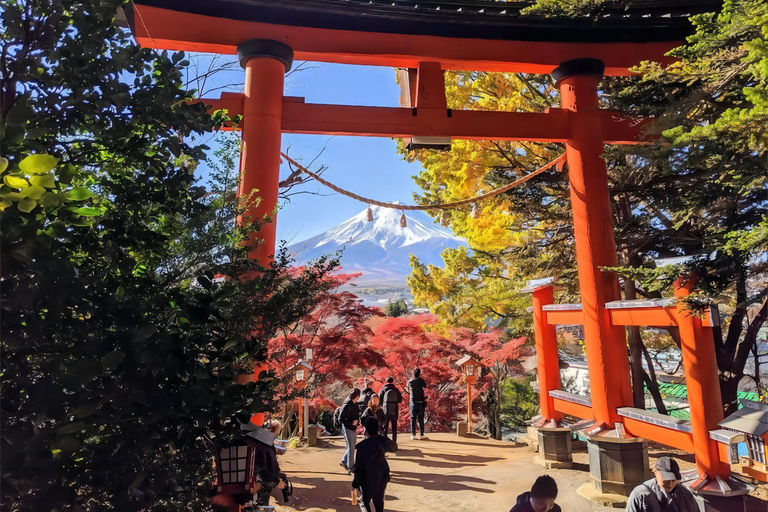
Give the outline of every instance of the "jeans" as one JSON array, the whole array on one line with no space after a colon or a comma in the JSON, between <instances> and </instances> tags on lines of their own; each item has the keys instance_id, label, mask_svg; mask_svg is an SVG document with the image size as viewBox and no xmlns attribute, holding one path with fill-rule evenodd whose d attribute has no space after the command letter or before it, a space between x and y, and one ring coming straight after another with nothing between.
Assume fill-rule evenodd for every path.
<instances>
[{"instance_id":1,"label":"jeans","mask_svg":"<svg viewBox=\"0 0 768 512\"><path fill-rule=\"evenodd\" d=\"M416 425L417 419L419 425L420 433L423 437L424 433L424 426L425 404L423 401L418 403L410 403L411 423L411 434L414 435L416 434Z\"/></svg>"},{"instance_id":2,"label":"jeans","mask_svg":"<svg viewBox=\"0 0 768 512\"><path fill-rule=\"evenodd\" d=\"M389 428L390 422L392 426L392 439L395 443L397 440L397 436L398 416L394 416L386 415L384 418L384 422L381 428L382 430L382 435L387 436L388 434Z\"/></svg>"},{"instance_id":3,"label":"jeans","mask_svg":"<svg viewBox=\"0 0 768 512\"><path fill-rule=\"evenodd\" d=\"M354 464L356 440L357 434L355 429L347 429L346 427L342 427L342 432L346 445L346 451L340 461L347 466L350 471L354 471Z\"/></svg>"}]
</instances>

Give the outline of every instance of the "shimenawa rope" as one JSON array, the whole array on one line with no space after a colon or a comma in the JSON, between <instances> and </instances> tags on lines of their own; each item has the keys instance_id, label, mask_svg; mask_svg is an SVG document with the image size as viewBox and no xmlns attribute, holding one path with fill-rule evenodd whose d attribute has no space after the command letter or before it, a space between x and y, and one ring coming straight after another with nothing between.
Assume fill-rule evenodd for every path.
<instances>
[{"instance_id":1,"label":"shimenawa rope","mask_svg":"<svg viewBox=\"0 0 768 512\"><path fill-rule=\"evenodd\" d=\"M565 162L565 152L542 167L518 179L513 182L484 194L471 198L453 202L431 205L406 205L382 202L359 195L335 185L324 179L314 172L310 171L283 152L280 152L283 158L302 172L308 175L327 187L341 194L361 202L386 208L401 210L446 210L469 205L480 201L494 197L515 187L529 180L550 168L556 166L557 170L561 171Z\"/></svg>"}]
</instances>

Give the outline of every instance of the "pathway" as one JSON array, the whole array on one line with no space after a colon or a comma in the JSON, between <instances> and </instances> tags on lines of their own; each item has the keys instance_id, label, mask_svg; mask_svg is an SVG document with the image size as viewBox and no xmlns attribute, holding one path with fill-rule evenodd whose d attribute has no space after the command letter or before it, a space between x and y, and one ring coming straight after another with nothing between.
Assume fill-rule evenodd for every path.
<instances>
[{"instance_id":1,"label":"pathway","mask_svg":"<svg viewBox=\"0 0 768 512\"><path fill-rule=\"evenodd\" d=\"M430 434L430 439L421 441L412 440L406 435L399 436L399 452L387 455L393 477L387 489L385 512L507 512L515 502L517 495L528 490L536 477L547 472L557 480L560 490L558 501L566 512L590 512L614 510L589 501L576 494L576 489L589 480L588 469L584 463L574 465L582 471L566 470L545 471L532 463L533 451L526 446L513 443L480 439L460 439L452 434ZM294 495L286 506L279 505L276 512L306 511L311 512L357 512L359 508L351 506L350 491L351 478L338 464L345 446L342 439L324 440L320 446L291 450L279 460L282 467L294 484Z\"/></svg>"}]
</instances>

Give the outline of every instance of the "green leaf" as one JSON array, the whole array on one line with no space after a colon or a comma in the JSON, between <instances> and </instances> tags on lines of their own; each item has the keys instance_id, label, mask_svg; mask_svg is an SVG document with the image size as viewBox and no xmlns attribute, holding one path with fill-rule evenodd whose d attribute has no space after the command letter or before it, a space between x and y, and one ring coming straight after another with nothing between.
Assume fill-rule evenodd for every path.
<instances>
[{"instance_id":1,"label":"green leaf","mask_svg":"<svg viewBox=\"0 0 768 512\"><path fill-rule=\"evenodd\" d=\"M54 176L50 174L44 175L38 175L29 177L29 182L33 185L49 188L55 188L56 182Z\"/></svg>"},{"instance_id":2,"label":"green leaf","mask_svg":"<svg viewBox=\"0 0 768 512\"><path fill-rule=\"evenodd\" d=\"M17 205L17 207L20 211L28 213L32 211L37 205L37 201L33 199L29 198L23 198Z\"/></svg>"},{"instance_id":3,"label":"green leaf","mask_svg":"<svg viewBox=\"0 0 768 512\"><path fill-rule=\"evenodd\" d=\"M29 184L26 179L16 176L9 176L3 176L3 182L10 187L16 189L23 189L29 186Z\"/></svg>"},{"instance_id":4,"label":"green leaf","mask_svg":"<svg viewBox=\"0 0 768 512\"><path fill-rule=\"evenodd\" d=\"M36 200L40 198L44 194L46 193L46 189L38 185L32 185L22 191L22 195L30 199Z\"/></svg>"},{"instance_id":5,"label":"green leaf","mask_svg":"<svg viewBox=\"0 0 768 512\"><path fill-rule=\"evenodd\" d=\"M76 187L66 192L66 199L74 201L81 201L90 198L93 194L89 188L83 187Z\"/></svg>"},{"instance_id":6,"label":"green leaf","mask_svg":"<svg viewBox=\"0 0 768 512\"><path fill-rule=\"evenodd\" d=\"M12 192L3 195L3 199L7 201L11 201L16 202L20 201L25 198L24 197L20 192Z\"/></svg>"},{"instance_id":7,"label":"green leaf","mask_svg":"<svg viewBox=\"0 0 768 512\"><path fill-rule=\"evenodd\" d=\"M140 341L144 340L148 338L154 334L155 330L155 326L151 324L147 324L137 329L137 330L135 335L133 339L135 341Z\"/></svg>"},{"instance_id":8,"label":"green leaf","mask_svg":"<svg viewBox=\"0 0 768 512\"><path fill-rule=\"evenodd\" d=\"M125 353L119 351L114 351L107 354L101 358L101 362L102 366L105 371L110 371L117 367L125 358Z\"/></svg>"},{"instance_id":9,"label":"green leaf","mask_svg":"<svg viewBox=\"0 0 768 512\"><path fill-rule=\"evenodd\" d=\"M58 434L70 434L80 432L86 428L86 424L82 421L78 421L71 423L62 427L58 430Z\"/></svg>"},{"instance_id":10,"label":"green leaf","mask_svg":"<svg viewBox=\"0 0 768 512\"><path fill-rule=\"evenodd\" d=\"M19 164L20 169L26 174L41 174L49 172L56 167L58 160L57 158L50 155L40 154L33 154L35 155L30 155L23 159Z\"/></svg>"},{"instance_id":11,"label":"green leaf","mask_svg":"<svg viewBox=\"0 0 768 512\"><path fill-rule=\"evenodd\" d=\"M9 160L8 159L4 157L0 157L0 173L5 171L7 168L9 164Z\"/></svg>"},{"instance_id":12,"label":"green leaf","mask_svg":"<svg viewBox=\"0 0 768 512\"><path fill-rule=\"evenodd\" d=\"M74 210L74 213L78 215L89 217L97 216L103 213L101 209L90 207L82 207Z\"/></svg>"},{"instance_id":13,"label":"green leaf","mask_svg":"<svg viewBox=\"0 0 768 512\"><path fill-rule=\"evenodd\" d=\"M62 200L61 194L53 192L46 192L40 199L40 204L45 207L50 206L57 205L61 204Z\"/></svg>"}]
</instances>

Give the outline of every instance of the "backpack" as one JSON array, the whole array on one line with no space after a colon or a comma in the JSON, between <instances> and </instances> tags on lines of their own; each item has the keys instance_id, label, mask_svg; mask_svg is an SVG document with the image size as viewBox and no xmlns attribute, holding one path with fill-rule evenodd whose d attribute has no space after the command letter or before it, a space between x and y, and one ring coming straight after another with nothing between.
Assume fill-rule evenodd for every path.
<instances>
[{"instance_id":1,"label":"backpack","mask_svg":"<svg viewBox=\"0 0 768 512\"><path fill-rule=\"evenodd\" d=\"M337 407L333 415L333 424L335 428L339 429L342 427L341 418L341 413L343 408L343 404L342 406Z\"/></svg>"},{"instance_id":2,"label":"backpack","mask_svg":"<svg viewBox=\"0 0 768 512\"><path fill-rule=\"evenodd\" d=\"M394 386L386 389L383 398L383 403L398 403L402 402L402 397L396 388ZM393 397L394 394L394 400L392 399Z\"/></svg>"}]
</instances>

